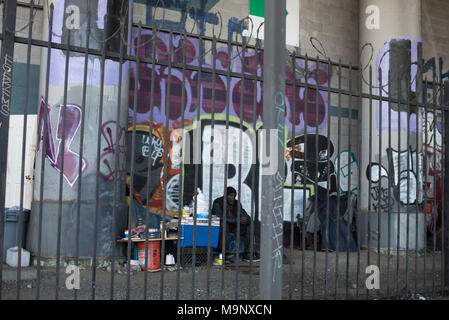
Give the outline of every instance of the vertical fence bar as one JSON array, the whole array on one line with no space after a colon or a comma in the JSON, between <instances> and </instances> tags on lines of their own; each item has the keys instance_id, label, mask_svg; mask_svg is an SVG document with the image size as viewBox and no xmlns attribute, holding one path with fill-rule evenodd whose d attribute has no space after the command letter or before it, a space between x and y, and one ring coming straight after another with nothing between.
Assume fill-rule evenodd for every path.
<instances>
[{"instance_id":1,"label":"vertical fence bar","mask_svg":"<svg viewBox=\"0 0 449 320\"><path fill-rule=\"evenodd\" d=\"M360 259L361 243L360 233L361 225L360 227L361 217L361 196L362 190L361 184L362 170L360 164L358 170L357 195L357 216L356 220L357 236L357 259L356 266L357 264L356 273L356 290L355 299L358 300L359 296L359 289L360 267ZM363 99L362 95L363 89L363 70L360 64L358 66L359 70L358 74L359 88L359 101L358 118L360 118L362 113L363 103ZM357 121L359 122L359 127L358 134L359 132L358 145L358 155L361 160L362 152L362 128L361 121Z\"/></svg>"},{"instance_id":2,"label":"vertical fence bar","mask_svg":"<svg viewBox=\"0 0 449 320\"><path fill-rule=\"evenodd\" d=\"M382 147L383 125L383 99L382 101L383 94L381 89L379 92L379 134L379 147L378 151L379 167L378 175L377 180L378 178L379 188L381 185L381 179L382 157ZM377 240L377 265L381 271L380 257L381 255L380 241L381 235L381 208L382 198L383 194L379 192L378 198L377 213L377 235L378 233ZM378 73L379 87L382 88L383 84L382 70L378 67Z\"/></svg>"},{"instance_id":3,"label":"vertical fence bar","mask_svg":"<svg viewBox=\"0 0 449 320\"><path fill-rule=\"evenodd\" d=\"M208 231L207 261L207 282L206 295L207 299L210 299L210 268L212 252L211 251L211 237L212 209L212 195L213 175L215 148L217 145L214 137L215 111L215 101L216 79L216 39L214 34L212 42L212 64L213 62L212 71L212 98L211 132L211 137L210 141L211 147L210 161L209 182L209 200Z\"/></svg>"},{"instance_id":4,"label":"vertical fence bar","mask_svg":"<svg viewBox=\"0 0 449 320\"><path fill-rule=\"evenodd\" d=\"M245 64L246 42L247 41L243 40L241 52L241 63L242 67L241 72L240 103L239 116L239 144L238 167L238 186L237 190L238 196L237 210L237 214L236 221L237 225L235 262L236 266L235 278L236 282L235 289L235 296L236 300L239 299L239 278L240 256L240 246L241 216L241 210L243 210L241 199L242 191L241 193L242 177L242 149L243 137L242 133L243 129L243 101L245 86Z\"/></svg>"},{"instance_id":5,"label":"vertical fence bar","mask_svg":"<svg viewBox=\"0 0 449 320\"><path fill-rule=\"evenodd\" d=\"M253 126L254 142L253 163L257 165L258 146L257 141L257 113L256 108L257 104L258 82L258 72L257 68L259 61L259 50L260 41L256 41L255 52L255 60L254 64L255 72L254 90L253 105ZM255 234L254 236L255 228L254 222L255 218L255 205L256 198L254 195L254 191L251 194L251 209L250 242L250 264L249 279L248 294L248 298L251 299L253 295L253 263L255 239ZM251 184L251 189L256 191L256 169L252 165Z\"/></svg>"},{"instance_id":6,"label":"vertical fence bar","mask_svg":"<svg viewBox=\"0 0 449 320\"><path fill-rule=\"evenodd\" d=\"M352 121L352 91L352 62L349 67L348 83L349 87L349 102L348 115L349 119L348 128L348 157L349 171L348 178L347 203L347 212L349 212L349 216L344 215L347 217L347 225L346 246L347 250L346 263L346 299L350 298L349 297L349 275L350 255L349 257L351 231L353 212L352 193L351 178L352 152L351 147Z\"/></svg>"},{"instance_id":7,"label":"vertical fence bar","mask_svg":"<svg viewBox=\"0 0 449 320\"><path fill-rule=\"evenodd\" d=\"M185 101L186 92L185 87L186 86L182 85L181 102L181 123L182 145L180 157L181 157L180 170L179 202L178 221L178 240L181 236L182 221L181 209L183 207L184 175L184 166L185 148L190 148L190 145L186 145L184 137L185 137L184 127L185 111ZM176 260L177 264L176 287L176 300L180 299L179 298L180 290L180 272L181 266L180 262L181 256L181 248L180 239L177 242L177 256ZM182 75L182 83L184 84L186 80L186 49L187 35L186 30L184 27L183 38L183 43L182 50L183 48Z\"/></svg>"},{"instance_id":8,"label":"vertical fence bar","mask_svg":"<svg viewBox=\"0 0 449 320\"><path fill-rule=\"evenodd\" d=\"M442 196L446 194L445 192L447 187L447 173L446 160L447 144L448 142L446 137L447 115L447 108L449 105L449 82L444 82L444 88L445 92L441 106L442 107L441 114L442 119L441 134L442 138L441 163L442 174L441 175L441 196L441 245L442 249L441 254L441 295L444 295L446 291L446 283L447 279L446 270L447 270L446 265L447 258L446 256L447 252L446 239L447 233L446 225L448 220L446 220L446 212L447 208L446 204L447 198Z\"/></svg>"},{"instance_id":9,"label":"vertical fence bar","mask_svg":"<svg viewBox=\"0 0 449 320\"><path fill-rule=\"evenodd\" d=\"M199 183L198 170L199 172L199 164L194 160L195 164L194 193L193 218L193 234L192 257L192 300L196 299L195 298L195 286L196 252L196 246L197 224L197 190ZM202 59L204 55L203 50L203 40L200 34L198 41L200 51L198 56L197 91L197 102L198 100L196 117L197 121L197 125L195 129L200 131L198 135L200 137L202 128L201 121L200 111L202 103L202 99L201 88L202 82L201 78L202 72ZM198 158L201 162L201 156L198 156ZM201 141L194 141L201 144Z\"/></svg>"},{"instance_id":10,"label":"vertical fence bar","mask_svg":"<svg viewBox=\"0 0 449 320\"><path fill-rule=\"evenodd\" d=\"M319 57L317 54L316 61L316 73L317 77L315 93L315 150L318 150L318 139L319 135L318 122L318 107L319 85L320 68L319 63ZM317 246L317 230L318 229L314 228L314 232L313 247L314 251L313 256L313 268L312 289L312 299L316 298L315 297L316 282L316 278ZM318 193L319 195L318 188L318 176L319 178L318 169L318 153L315 158L315 182L314 187L317 194L315 198L315 203L314 208L315 218L318 217Z\"/></svg>"},{"instance_id":11,"label":"vertical fence bar","mask_svg":"<svg viewBox=\"0 0 449 320\"><path fill-rule=\"evenodd\" d=\"M171 81L173 46L173 30L170 30L169 37L168 67L167 85L167 89L165 117L165 131L166 129L165 138L164 165L163 182L163 200L162 223L162 227L161 234L162 232L161 243L161 271L160 296L160 300L164 299L163 293L164 285L165 254L165 227L166 223L167 195L167 186L168 164L169 142L169 137L170 133L169 126L170 122L169 116L170 118L171 86Z\"/></svg>"},{"instance_id":12,"label":"vertical fence bar","mask_svg":"<svg viewBox=\"0 0 449 320\"><path fill-rule=\"evenodd\" d=\"M305 103L304 114L304 127L303 131L304 143L304 170L302 179L303 183L303 217L305 217L306 208L306 204L307 200L306 195L308 167L308 151L307 153L308 145L307 133L308 119L308 72L309 74L308 65L308 56L306 53L305 60L305 67L304 80L305 78L304 87L304 99ZM301 293L301 299L304 300L305 274L305 267L306 245L306 223L304 218L302 226L302 254Z\"/></svg>"},{"instance_id":13,"label":"vertical fence bar","mask_svg":"<svg viewBox=\"0 0 449 320\"><path fill-rule=\"evenodd\" d=\"M369 68L369 157L368 155L369 163L369 169L372 165L372 97L373 99L372 92L373 87L372 82L372 65ZM370 195L368 198L368 212L367 219L368 225L367 232L368 236L367 261L367 265L370 265L371 233L371 226L370 222L371 212L371 198L372 198L370 194L371 190L371 178L368 183L368 194ZM366 294L366 299L369 299L370 293L367 287Z\"/></svg>"},{"instance_id":14,"label":"vertical fence bar","mask_svg":"<svg viewBox=\"0 0 449 320\"><path fill-rule=\"evenodd\" d=\"M64 180L63 178L64 166L64 155L62 152L60 156L61 158L61 166L59 178L59 188L58 211L58 216L57 239L57 247L56 270L56 278L55 299L58 300L59 296L59 280L60 258L61 236L62 207L63 184ZM66 120L67 98L68 76L69 72L70 50L70 39L71 33L69 28L68 32L66 48L65 74L64 85L63 108L63 116L62 133L61 150L65 150L65 134Z\"/></svg>"},{"instance_id":15,"label":"vertical fence bar","mask_svg":"<svg viewBox=\"0 0 449 320\"><path fill-rule=\"evenodd\" d=\"M449 287L449 197L445 196L443 202L444 206L442 211L444 219L444 224L442 224L443 234L443 251L444 269L443 273L444 279L444 287L446 291ZM444 174L443 176L444 182L443 184L444 188L443 192L445 192L449 186L449 135L449 111L446 104L446 107L443 113L443 121L444 123L442 136L443 146L443 161L442 166L444 169ZM446 93L449 89L449 84L447 81L445 84L446 88Z\"/></svg>"},{"instance_id":16,"label":"vertical fence bar","mask_svg":"<svg viewBox=\"0 0 449 320\"><path fill-rule=\"evenodd\" d=\"M325 245L325 278L324 291L325 299L328 299L328 289L329 283L328 279L329 253L329 233L330 232L326 232L324 241ZM330 171L330 152L331 148L330 147L331 126L331 120L330 113L328 110L327 117L327 144L326 161L326 165L328 168L328 172ZM329 226L329 202L330 187L331 183L330 180L330 176L328 173L327 178L326 199L326 210L325 227L327 231ZM327 91L328 99L328 105L330 109L331 103L331 79L329 79ZM331 75L332 73L332 64L329 58L327 63L328 69L328 74ZM322 240L322 246L323 244L323 238Z\"/></svg>"},{"instance_id":17,"label":"vertical fence bar","mask_svg":"<svg viewBox=\"0 0 449 320\"><path fill-rule=\"evenodd\" d=\"M28 25L27 54L27 61L25 87L24 116L23 132L22 137L23 137L22 152L21 167L21 171L20 206L20 211L18 225L19 230L18 233L18 243L17 245L19 249L18 253L17 274L17 284L21 283L20 282L21 276L22 247L23 245L22 240L22 236L25 231L26 230L22 230L23 226L23 213L24 191L25 167L26 144L28 117L29 87L31 51L32 46L31 45L33 22L34 1L30 1L30 11ZM20 301L20 287L21 286L17 285L17 294L16 299ZM0 283L1 281L1 275L0 277ZM0 230L4 230L3 228Z\"/></svg>"},{"instance_id":18,"label":"vertical fence bar","mask_svg":"<svg viewBox=\"0 0 449 320\"><path fill-rule=\"evenodd\" d=\"M12 90L12 78L13 74L12 70L13 66L14 48L14 40L16 24L16 16L17 4L15 0L10 1L5 1L3 5L3 29L2 31L3 37L0 60L3 66L1 72L1 77L2 81L1 88L1 96L2 100L0 112L0 140L6 146L0 157L0 168L7 168L7 155L9 132L10 102ZM6 185L7 170L1 170L0 177L0 226L3 234L5 222L5 217ZM3 252L4 244L4 236L0 236L0 256L1 260L0 267L0 300L2 295ZM4 80L9 79L9 84L8 82Z\"/></svg>"},{"instance_id":19,"label":"vertical fence bar","mask_svg":"<svg viewBox=\"0 0 449 320\"><path fill-rule=\"evenodd\" d=\"M339 242L340 234L340 201L341 203L340 194L340 176L341 160L338 156L337 167L337 179L336 183L337 193L336 223L336 251L335 288L335 299L338 299L339 277L339 256L340 246ZM342 98L342 66L341 59L339 59L338 74L338 133L337 154L340 155L341 147L341 120ZM329 232L330 228L327 231Z\"/></svg>"},{"instance_id":20,"label":"vertical fence bar","mask_svg":"<svg viewBox=\"0 0 449 320\"><path fill-rule=\"evenodd\" d=\"M387 288L386 293L388 299L389 297L390 283L389 278L390 280L390 267L391 233L391 211L392 207L391 194L392 177L390 175L388 178L388 218L387 245L388 249L387 258ZM390 83L391 85L391 74L389 69L388 72L388 116L388 150L390 150L392 141L391 128L391 96ZM381 82L380 89L380 93L381 97L383 96L384 86ZM382 68L378 71L382 74ZM380 196L379 198L380 202L381 200Z\"/></svg>"},{"instance_id":21,"label":"vertical fence bar","mask_svg":"<svg viewBox=\"0 0 449 320\"><path fill-rule=\"evenodd\" d=\"M149 136L149 146L148 159L147 166L148 164L147 177L146 200L146 220L145 225L148 226L148 222L151 202L150 191L151 182L152 174L152 160L153 146L152 142L153 136L154 103L155 78L156 58L156 49L157 51L156 42L158 29L154 23L151 32L152 54L151 56L152 60L151 64L152 66L151 77L150 100L150 105ZM148 228L146 228L145 254L144 271L144 300L147 300L148 267L148 251L149 243ZM140 51L141 44L140 43L140 36L139 36L137 49L135 49ZM136 64L136 70L141 67ZM137 101L138 100L134 99L136 105ZM137 90L135 86L134 90ZM179 261L179 258L176 260Z\"/></svg>"},{"instance_id":22,"label":"vertical fence bar","mask_svg":"<svg viewBox=\"0 0 449 320\"><path fill-rule=\"evenodd\" d=\"M45 163L47 139L47 126L48 118L47 120L49 109L48 111L47 103L49 95L50 62L51 60L51 45L53 30L53 19L54 7L53 2L50 6L49 29L47 48L46 76L45 90L45 94L43 110L44 114L44 120L41 153L41 172L39 204L39 212L38 235L38 250L37 265L36 296L36 300L39 300L40 294L40 284L41 276L40 278L41 265L42 235L42 225L43 203L44 192L43 188L44 184L44 176ZM41 137L38 137L38 138L40 142ZM42 112L42 109L39 111Z\"/></svg>"},{"instance_id":23,"label":"vertical fence bar","mask_svg":"<svg viewBox=\"0 0 449 320\"><path fill-rule=\"evenodd\" d=\"M433 130L433 174L432 205L432 240L433 247L432 258L432 291L431 295L433 298L435 294L435 290L436 260L436 226L437 220L436 218L438 214L436 204L436 189L437 191L436 174L437 170L436 163L436 156L437 148L436 144L437 126L436 127L437 119L437 112L436 108L437 100L437 95L438 91L444 89L436 83L435 72L433 78L434 87L439 87L439 90L434 90L433 93L432 106L433 104L433 123L431 126L431 130ZM430 169L430 163L429 166Z\"/></svg>"},{"instance_id":24,"label":"vertical fence bar","mask_svg":"<svg viewBox=\"0 0 449 320\"><path fill-rule=\"evenodd\" d=\"M137 41L136 60L136 73L134 83L133 117L132 122L131 154L129 155L130 163L130 175L129 198L128 223L128 227L129 233L127 245L127 280L126 299L129 300L130 298L130 268L132 236L132 229L135 225L134 216L133 217L134 201L133 197L134 189L134 160L136 144L136 118L138 98L139 79L140 73L140 50L141 36L142 26L141 21L139 21Z\"/></svg>"},{"instance_id":25,"label":"vertical fence bar","mask_svg":"<svg viewBox=\"0 0 449 320\"><path fill-rule=\"evenodd\" d=\"M423 60L422 45L418 43L418 61L417 66L418 70L416 78L416 91L417 95L416 104L416 129L415 136L417 148L416 153L416 164L417 166L416 171L421 181L423 177L424 163L424 158L422 158L423 162L420 161L420 156L418 152L418 146L424 149L424 143L422 142L422 126L424 125L419 123L422 111L422 106L426 98L423 89ZM420 212L421 206L419 202L420 196L423 191L423 186L417 182L416 191L415 195L416 199L415 212L416 216L415 223L415 255L414 278L414 295L417 296L418 284L418 278L419 274L418 271L419 241L419 218L421 213L423 214L425 223L425 212Z\"/></svg>"},{"instance_id":26,"label":"vertical fence bar","mask_svg":"<svg viewBox=\"0 0 449 320\"><path fill-rule=\"evenodd\" d=\"M124 52L125 30L124 25L122 25L119 38L120 43L119 74L117 105L116 122L116 130L115 134L117 145L115 152L115 158L113 198L112 223L111 228L111 266L111 277L110 296L110 300L113 300L114 296L114 284L115 262L115 249L117 245L115 241L116 227L117 201L118 193L120 189L118 185L119 179L121 179L120 164L120 146L117 144L120 139L120 118L121 110L122 88L123 65L124 61ZM90 28L90 13L88 19L88 31ZM89 39L89 31L88 32L87 39ZM123 132L126 138L126 131ZM130 48L131 43L127 44ZM88 41L86 47L88 49ZM87 54L86 59L87 61Z\"/></svg>"},{"instance_id":27,"label":"vertical fence bar","mask_svg":"<svg viewBox=\"0 0 449 320\"><path fill-rule=\"evenodd\" d=\"M428 177L428 173L427 175L429 164L426 158L425 161L425 166L423 166L424 174L424 223L423 227L424 231L424 248L423 252L424 256L423 263L423 291L422 293L425 297L427 290L426 286L427 258L427 206L428 208L427 201L427 196L429 192L428 183L427 185ZM424 103L424 140L426 145L428 140L428 107L427 96ZM424 80L425 92L427 92L427 88L429 87L427 77ZM433 90L435 89L433 85Z\"/></svg>"},{"instance_id":28,"label":"vertical fence bar","mask_svg":"<svg viewBox=\"0 0 449 320\"><path fill-rule=\"evenodd\" d=\"M100 165L101 161L100 157L101 153L101 128L103 120L104 89L104 85L106 57L107 43L105 31L103 33L102 46L102 50L100 78L100 94L99 117L97 136L97 152L96 175L96 203L94 221L94 235L92 269L92 300L95 300L96 288L96 282L97 244L98 237L97 233L98 223L98 216L100 209Z\"/></svg>"},{"instance_id":29,"label":"vertical fence bar","mask_svg":"<svg viewBox=\"0 0 449 320\"><path fill-rule=\"evenodd\" d=\"M89 46L91 27L90 29L91 16L88 12L87 26L86 43L84 58L83 88L82 95L82 103L81 124L81 131L79 151L78 172L78 185L76 207L76 232L75 255L75 265L79 267L79 252L80 230L80 220L82 189L82 167L84 152L85 124L86 103L87 87L88 61L89 63ZM78 300L78 290L74 290L74 300ZM112 261L111 272L111 277L113 277L114 271L114 261ZM111 301L112 299L112 291L111 293ZM111 291L112 289L112 283L111 285Z\"/></svg>"},{"instance_id":30,"label":"vertical fence bar","mask_svg":"<svg viewBox=\"0 0 449 320\"><path fill-rule=\"evenodd\" d=\"M398 190L397 213L397 221L396 246L397 252L396 250L397 257L396 262L396 295L398 299L400 295L399 282L401 281L399 280L400 276L400 226L401 204L400 197L401 187L400 183L401 163L400 154L401 156L401 94L394 98L397 99L398 119L397 125L398 125L397 129L398 135L397 133L398 139L398 170L397 174L398 184ZM400 82L400 78L397 78L397 88L401 88Z\"/></svg>"},{"instance_id":31,"label":"vertical fence bar","mask_svg":"<svg viewBox=\"0 0 449 320\"><path fill-rule=\"evenodd\" d=\"M294 52L291 55L292 62L292 66L291 70L293 78L292 95L292 128L291 139L292 143L291 148L291 157L292 161L291 170L291 205L290 246L290 253L289 276L289 299L292 300L293 287L295 286L293 276L293 257L294 235L294 211L295 207L294 202L295 180L295 173L294 166L295 162L296 142L295 136L296 118L296 57ZM298 221L299 223L299 216Z\"/></svg>"},{"instance_id":32,"label":"vertical fence bar","mask_svg":"<svg viewBox=\"0 0 449 320\"><path fill-rule=\"evenodd\" d=\"M224 274L226 259L226 243L227 221L227 186L228 178L229 162L228 157L229 135L229 126L230 106L231 94L229 89L230 87L232 66L231 65L231 56L233 53L232 43L228 41L227 46L227 83L228 93L226 97L226 124L225 155L225 159L224 182L224 187L223 214L221 226L222 231L221 235L222 255L221 278L221 299L225 299L225 274Z\"/></svg>"},{"instance_id":33,"label":"vertical fence bar","mask_svg":"<svg viewBox=\"0 0 449 320\"><path fill-rule=\"evenodd\" d=\"M416 216L415 223L415 261L414 276L415 274L414 281L414 294L417 294L418 270L418 261L419 249L418 251L419 244L418 240L419 230L418 220L420 213L418 207L418 200L415 207L416 208L415 212ZM420 140L419 133L420 130L419 125L419 116L421 112L420 109L424 99L424 94L422 93L417 96L421 96L421 99L418 98L416 102L416 136L415 136L417 147ZM421 64L417 64L420 71L418 74L421 75L417 79L417 91L422 89L422 77ZM417 167L416 172L420 175L420 164L418 150L416 153L416 161ZM415 195L417 200L419 198L419 192L423 190L418 189L419 185L417 181L416 191ZM423 213L423 214L425 218L425 213Z\"/></svg>"},{"instance_id":34,"label":"vertical fence bar","mask_svg":"<svg viewBox=\"0 0 449 320\"><path fill-rule=\"evenodd\" d=\"M405 292L407 292L408 288L409 259L409 240L410 226L409 228L410 220L410 160L413 158L410 154L410 124L411 120L410 113L410 96L411 95L407 94L406 105L407 103L407 161L407 210L406 233L406 261L405 284ZM407 88L411 88L410 78L408 74L406 77ZM418 152L418 143L416 143L416 152Z\"/></svg>"}]
</instances>

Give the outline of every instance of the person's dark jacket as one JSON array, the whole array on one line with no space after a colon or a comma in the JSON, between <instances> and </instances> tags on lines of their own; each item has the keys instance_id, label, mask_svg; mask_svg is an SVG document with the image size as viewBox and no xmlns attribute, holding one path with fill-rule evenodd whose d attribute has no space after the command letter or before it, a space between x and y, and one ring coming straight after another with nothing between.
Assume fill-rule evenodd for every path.
<instances>
[{"instance_id":1,"label":"person's dark jacket","mask_svg":"<svg viewBox=\"0 0 449 320\"><path fill-rule=\"evenodd\" d=\"M329 203L327 200L327 192L319 189L316 194L309 197L312 205L311 212L315 211L315 201L317 204L317 209L318 217L320 221L322 242L322 248L328 248L336 252L338 247L338 251L349 251L353 252L358 250L358 248L352 232L354 228L352 221L349 221L349 232L347 232L348 222L346 219L346 212L348 209L348 198L347 194L341 195L339 201L337 196L329 196ZM326 233L328 233L328 243L326 243ZM347 241L347 236L349 233L349 244Z\"/></svg>"},{"instance_id":2,"label":"person's dark jacket","mask_svg":"<svg viewBox=\"0 0 449 320\"><path fill-rule=\"evenodd\" d=\"M231 215L226 216L227 231L231 233L236 233L237 227L237 223L239 204L238 200L235 200L232 206L231 211ZM224 204L225 198L221 197L214 200L212 208L212 214L220 217L221 225L224 220ZM246 211L242 208L240 203L240 219L245 216L248 217L248 222L250 218ZM242 233L244 229L242 223L240 229ZM229 204L226 204L226 209L228 212Z\"/></svg>"}]
</instances>

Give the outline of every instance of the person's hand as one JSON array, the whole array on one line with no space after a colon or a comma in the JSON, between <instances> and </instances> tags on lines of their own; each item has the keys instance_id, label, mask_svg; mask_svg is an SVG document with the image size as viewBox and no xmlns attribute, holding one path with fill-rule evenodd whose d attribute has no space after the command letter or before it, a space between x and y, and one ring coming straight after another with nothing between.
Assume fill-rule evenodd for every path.
<instances>
[{"instance_id":1,"label":"person's hand","mask_svg":"<svg viewBox=\"0 0 449 320\"><path fill-rule=\"evenodd\" d=\"M250 222L250 218L247 216L242 216L240 219L241 224L248 224Z\"/></svg>"}]
</instances>

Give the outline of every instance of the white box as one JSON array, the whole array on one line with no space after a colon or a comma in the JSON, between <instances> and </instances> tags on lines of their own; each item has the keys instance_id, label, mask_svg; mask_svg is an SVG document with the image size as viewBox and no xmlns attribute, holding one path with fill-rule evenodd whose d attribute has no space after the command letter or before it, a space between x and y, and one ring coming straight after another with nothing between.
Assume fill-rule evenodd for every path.
<instances>
[{"instance_id":1,"label":"white box","mask_svg":"<svg viewBox=\"0 0 449 320\"><path fill-rule=\"evenodd\" d=\"M18 265L18 248L17 246L11 248L7 250L7 259L6 261L9 266L13 267L17 267ZM20 249L22 250L21 257L21 267L28 267L30 262L30 252L24 249Z\"/></svg>"}]
</instances>

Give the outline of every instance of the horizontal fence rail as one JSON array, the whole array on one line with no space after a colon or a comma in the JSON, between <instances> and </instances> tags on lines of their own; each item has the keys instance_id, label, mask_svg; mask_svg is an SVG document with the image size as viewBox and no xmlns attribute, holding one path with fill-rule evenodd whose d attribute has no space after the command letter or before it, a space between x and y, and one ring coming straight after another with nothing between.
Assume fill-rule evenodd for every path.
<instances>
[{"instance_id":1,"label":"horizontal fence rail","mask_svg":"<svg viewBox=\"0 0 449 320\"><path fill-rule=\"evenodd\" d=\"M241 37L235 40L131 22L133 1L113 4L101 25L90 2L80 6L80 23L75 29L65 24L68 4L1 2L4 10L1 35L2 79L2 101L0 134L1 148L0 223L0 299L94 299L260 299L260 267L273 262L260 259L261 211L265 204L261 193L263 171L281 157L283 164L272 192L276 199L282 199L282 250L275 253L282 256L282 299L422 299L445 295L448 282L448 200L444 197L447 184L447 126L449 107L449 86L427 69L419 45L418 61L411 61L399 72L383 61L362 66L286 52L285 95L273 105L285 113L284 128L275 130L278 141L268 141L262 119L263 103L264 48L261 40ZM28 21L16 21L16 12L27 12ZM280 141L282 150L272 147Z\"/></svg>"}]
</instances>

